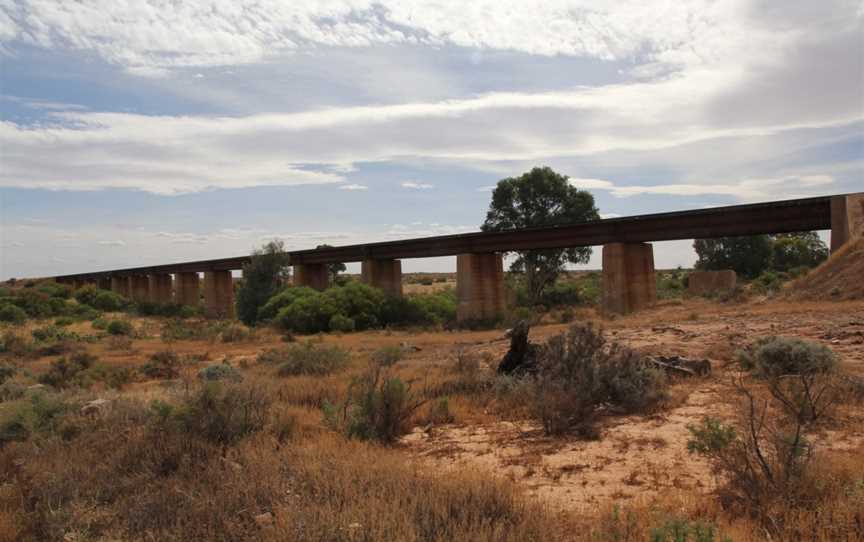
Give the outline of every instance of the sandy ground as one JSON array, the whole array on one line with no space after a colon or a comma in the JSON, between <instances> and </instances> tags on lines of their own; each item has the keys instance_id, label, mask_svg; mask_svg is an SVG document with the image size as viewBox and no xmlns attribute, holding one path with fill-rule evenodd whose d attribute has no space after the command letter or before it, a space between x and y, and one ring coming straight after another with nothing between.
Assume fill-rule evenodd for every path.
<instances>
[{"instance_id":1,"label":"sandy ground","mask_svg":"<svg viewBox=\"0 0 864 542\"><path fill-rule=\"evenodd\" d=\"M536 424L525 422L501 422L416 429L402 441L419 460L442 469L458 467L487 470L491 475L505 476L525 486L526 490L555 509L596 510L598 505L636 498L647 500L676 491L705 495L717 484L707 463L687 452L688 425L700 422L706 415L729 419L735 395L731 382L735 370L730 364L737 349L761 336L778 335L802 337L828 344L840 357L847 370L864 376L864 303L783 303L758 301L742 305L718 306L702 300L689 300L682 303L671 303L630 317L598 323L607 329L610 337L647 353L706 358L713 363L712 377L679 382L672 389L680 404L653 416L607 417L602 426L602 438L590 442L573 438L547 438ZM822 448L841 453L859 449L864 443L864 414L858 410L841 410L837 422L810 437ZM501 357L508 347L504 338L487 338L481 334L471 345L463 338L463 347ZM531 335L535 342L566 329L565 325L536 326ZM431 363L442 355L438 351L412 357L413 363Z\"/></svg>"}]
</instances>

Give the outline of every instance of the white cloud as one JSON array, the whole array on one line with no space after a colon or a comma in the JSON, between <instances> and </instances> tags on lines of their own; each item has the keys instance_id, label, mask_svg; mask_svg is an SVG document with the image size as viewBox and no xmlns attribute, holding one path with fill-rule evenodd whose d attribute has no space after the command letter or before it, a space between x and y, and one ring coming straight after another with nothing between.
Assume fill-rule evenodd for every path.
<instances>
[{"instance_id":1,"label":"white cloud","mask_svg":"<svg viewBox=\"0 0 864 542\"><path fill-rule=\"evenodd\" d=\"M359 184L347 184L339 186L339 190L358 191L363 191L368 190L367 186Z\"/></svg>"},{"instance_id":2,"label":"white cloud","mask_svg":"<svg viewBox=\"0 0 864 542\"><path fill-rule=\"evenodd\" d=\"M610 188L614 185L611 181L598 179L580 178L569 178L569 184L580 189L605 189Z\"/></svg>"},{"instance_id":3,"label":"white cloud","mask_svg":"<svg viewBox=\"0 0 864 542\"><path fill-rule=\"evenodd\" d=\"M126 242L121 240L100 240L102 241L98 241L98 244L102 246L107 246L124 247L126 246Z\"/></svg>"},{"instance_id":4,"label":"white cloud","mask_svg":"<svg viewBox=\"0 0 864 542\"><path fill-rule=\"evenodd\" d=\"M685 3L571 0L528 3L512 0L477 0L468 10L461 0L445 0L434 3L401 0L285 1L189 0L180 3L140 0L132 5L114 0L58 1L0 2L0 37L42 47L91 51L138 74L159 75L176 68L233 65L264 61L275 56L324 46L361 47L384 44L452 45L482 49L512 50L537 55L571 55L613 60L646 56L658 62L697 62L723 52L720 45L732 39L746 40L745 30L729 26L743 10L736 1L718 5L706 0Z\"/></svg>"},{"instance_id":5,"label":"white cloud","mask_svg":"<svg viewBox=\"0 0 864 542\"><path fill-rule=\"evenodd\" d=\"M434 185L431 184L421 183L413 181L406 181L401 183L402 188L421 190L434 188Z\"/></svg>"}]
</instances>

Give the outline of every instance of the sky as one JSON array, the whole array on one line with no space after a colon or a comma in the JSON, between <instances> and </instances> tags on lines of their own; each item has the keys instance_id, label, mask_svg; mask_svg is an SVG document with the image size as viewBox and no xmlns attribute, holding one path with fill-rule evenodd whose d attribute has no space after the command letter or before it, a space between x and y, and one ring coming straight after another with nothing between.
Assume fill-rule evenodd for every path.
<instances>
[{"instance_id":1,"label":"sky","mask_svg":"<svg viewBox=\"0 0 864 542\"><path fill-rule=\"evenodd\" d=\"M864 190L864 2L825 0L741 1L737 0L495 1L159 0L0 0L0 278L41 276L246 254L270 239L281 238L289 249L476 231L484 219L495 182L544 165L570 177L572 185L592 192L602 216L611 217ZM655 243L657 267L689 266L696 260L690 241ZM454 271L455 257L403 261L405 271ZM587 266L599 268L599 249Z\"/></svg>"}]
</instances>

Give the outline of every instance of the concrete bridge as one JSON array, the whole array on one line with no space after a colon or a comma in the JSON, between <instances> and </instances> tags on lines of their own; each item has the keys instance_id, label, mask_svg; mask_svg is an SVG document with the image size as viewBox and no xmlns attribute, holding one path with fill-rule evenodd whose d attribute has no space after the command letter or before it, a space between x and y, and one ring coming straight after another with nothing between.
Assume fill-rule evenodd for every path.
<instances>
[{"instance_id":1,"label":"concrete bridge","mask_svg":"<svg viewBox=\"0 0 864 542\"><path fill-rule=\"evenodd\" d=\"M294 271L293 283L323 290L328 286L327 264L339 262L361 262L362 280L393 295L402 295L401 260L408 258L457 256L458 320L490 319L500 316L505 308L503 253L516 250L547 249L602 245L603 277L603 311L611 313L627 313L649 305L656 300L652 241L657 241L784 233L831 229L831 252L864 230L864 193L850 194L634 216L547 227L491 232L482 232L373 243L289 252L289 259ZM137 301L199 305L199 272L204 274L203 287L205 314L212 317L232 316L234 301L232 270L241 270L250 260L249 256L72 274L54 277L59 282L79 287L88 284L95 284Z\"/></svg>"}]
</instances>

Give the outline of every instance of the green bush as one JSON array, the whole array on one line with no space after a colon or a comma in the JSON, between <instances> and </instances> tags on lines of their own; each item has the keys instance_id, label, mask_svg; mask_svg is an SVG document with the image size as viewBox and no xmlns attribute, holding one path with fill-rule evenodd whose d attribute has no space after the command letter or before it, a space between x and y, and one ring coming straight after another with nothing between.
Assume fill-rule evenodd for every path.
<instances>
[{"instance_id":1,"label":"green bush","mask_svg":"<svg viewBox=\"0 0 864 542\"><path fill-rule=\"evenodd\" d=\"M181 319L187 319L192 318L196 316L200 313L199 309L195 307L187 305L182 305L178 310L177 317Z\"/></svg>"},{"instance_id":2,"label":"green bush","mask_svg":"<svg viewBox=\"0 0 864 542\"><path fill-rule=\"evenodd\" d=\"M107 290L98 290L91 302L87 304L92 306L99 310L111 312L115 311L119 311L123 309L127 306L128 302L127 300L115 292Z\"/></svg>"},{"instance_id":3,"label":"green bush","mask_svg":"<svg viewBox=\"0 0 864 542\"><path fill-rule=\"evenodd\" d=\"M355 321L341 314L332 315L328 325L330 331L343 332L351 332L355 331Z\"/></svg>"},{"instance_id":4,"label":"green bush","mask_svg":"<svg viewBox=\"0 0 864 542\"><path fill-rule=\"evenodd\" d=\"M52 298L45 294L31 289L25 289L19 291L13 300L14 304L24 310L30 317L39 318L49 317L55 315L56 310L49 301L49 299L57 299L56 303L62 306L66 304L62 299Z\"/></svg>"},{"instance_id":5,"label":"green bush","mask_svg":"<svg viewBox=\"0 0 864 542\"><path fill-rule=\"evenodd\" d=\"M97 317L91 322L91 326L95 329L100 330L104 330L108 328L109 321L101 317Z\"/></svg>"},{"instance_id":6,"label":"green bush","mask_svg":"<svg viewBox=\"0 0 864 542\"><path fill-rule=\"evenodd\" d=\"M55 318L54 325L56 326L65 327L73 324L75 321L73 318L69 317L61 317L56 319Z\"/></svg>"},{"instance_id":7,"label":"green bush","mask_svg":"<svg viewBox=\"0 0 864 542\"><path fill-rule=\"evenodd\" d=\"M141 373L150 378L169 379L175 378L179 376L180 360L179 356L173 351L159 351L150 356L150 360L140 367Z\"/></svg>"},{"instance_id":8,"label":"green bush","mask_svg":"<svg viewBox=\"0 0 864 542\"><path fill-rule=\"evenodd\" d=\"M281 241L270 241L260 249L253 252L249 262L243 269L243 279L237 291L236 300L236 311L238 319L248 326L254 326L260 318L261 310L277 291L278 285L287 278L288 263L288 256Z\"/></svg>"},{"instance_id":9,"label":"green bush","mask_svg":"<svg viewBox=\"0 0 864 542\"><path fill-rule=\"evenodd\" d=\"M349 352L336 346L318 345L308 342L304 344L293 344L281 348L268 350L259 354L258 361L263 363L278 364L278 375L283 376L310 375L322 376L330 374L343 368L347 363L350 357Z\"/></svg>"},{"instance_id":10,"label":"green bush","mask_svg":"<svg viewBox=\"0 0 864 542\"><path fill-rule=\"evenodd\" d=\"M259 310L258 320L273 320L281 310L289 306L299 299L306 297L312 297L319 294L316 290L304 286L293 287L287 287L269 299Z\"/></svg>"},{"instance_id":11,"label":"green bush","mask_svg":"<svg viewBox=\"0 0 864 542\"><path fill-rule=\"evenodd\" d=\"M53 281L43 281L38 284L36 290L50 297L67 299L65 298L69 298L72 291L70 287Z\"/></svg>"},{"instance_id":12,"label":"green bush","mask_svg":"<svg viewBox=\"0 0 864 542\"><path fill-rule=\"evenodd\" d=\"M752 286L755 291L761 294L766 295L778 292L782 287L785 280L785 274L769 270L766 270L753 280Z\"/></svg>"},{"instance_id":13,"label":"green bush","mask_svg":"<svg viewBox=\"0 0 864 542\"><path fill-rule=\"evenodd\" d=\"M106 330L109 334L114 335L118 335L129 336L134 333L134 328L131 322L127 320L112 320L107 324Z\"/></svg>"},{"instance_id":14,"label":"green bush","mask_svg":"<svg viewBox=\"0 0 864 542\"><path fill-rule=\"evenodd\" d=\"M18 325L23 324L27 318L27 313L19 307L11 304L0 305L0 322L6 322Z\"/></svg>"}]
</instances>

